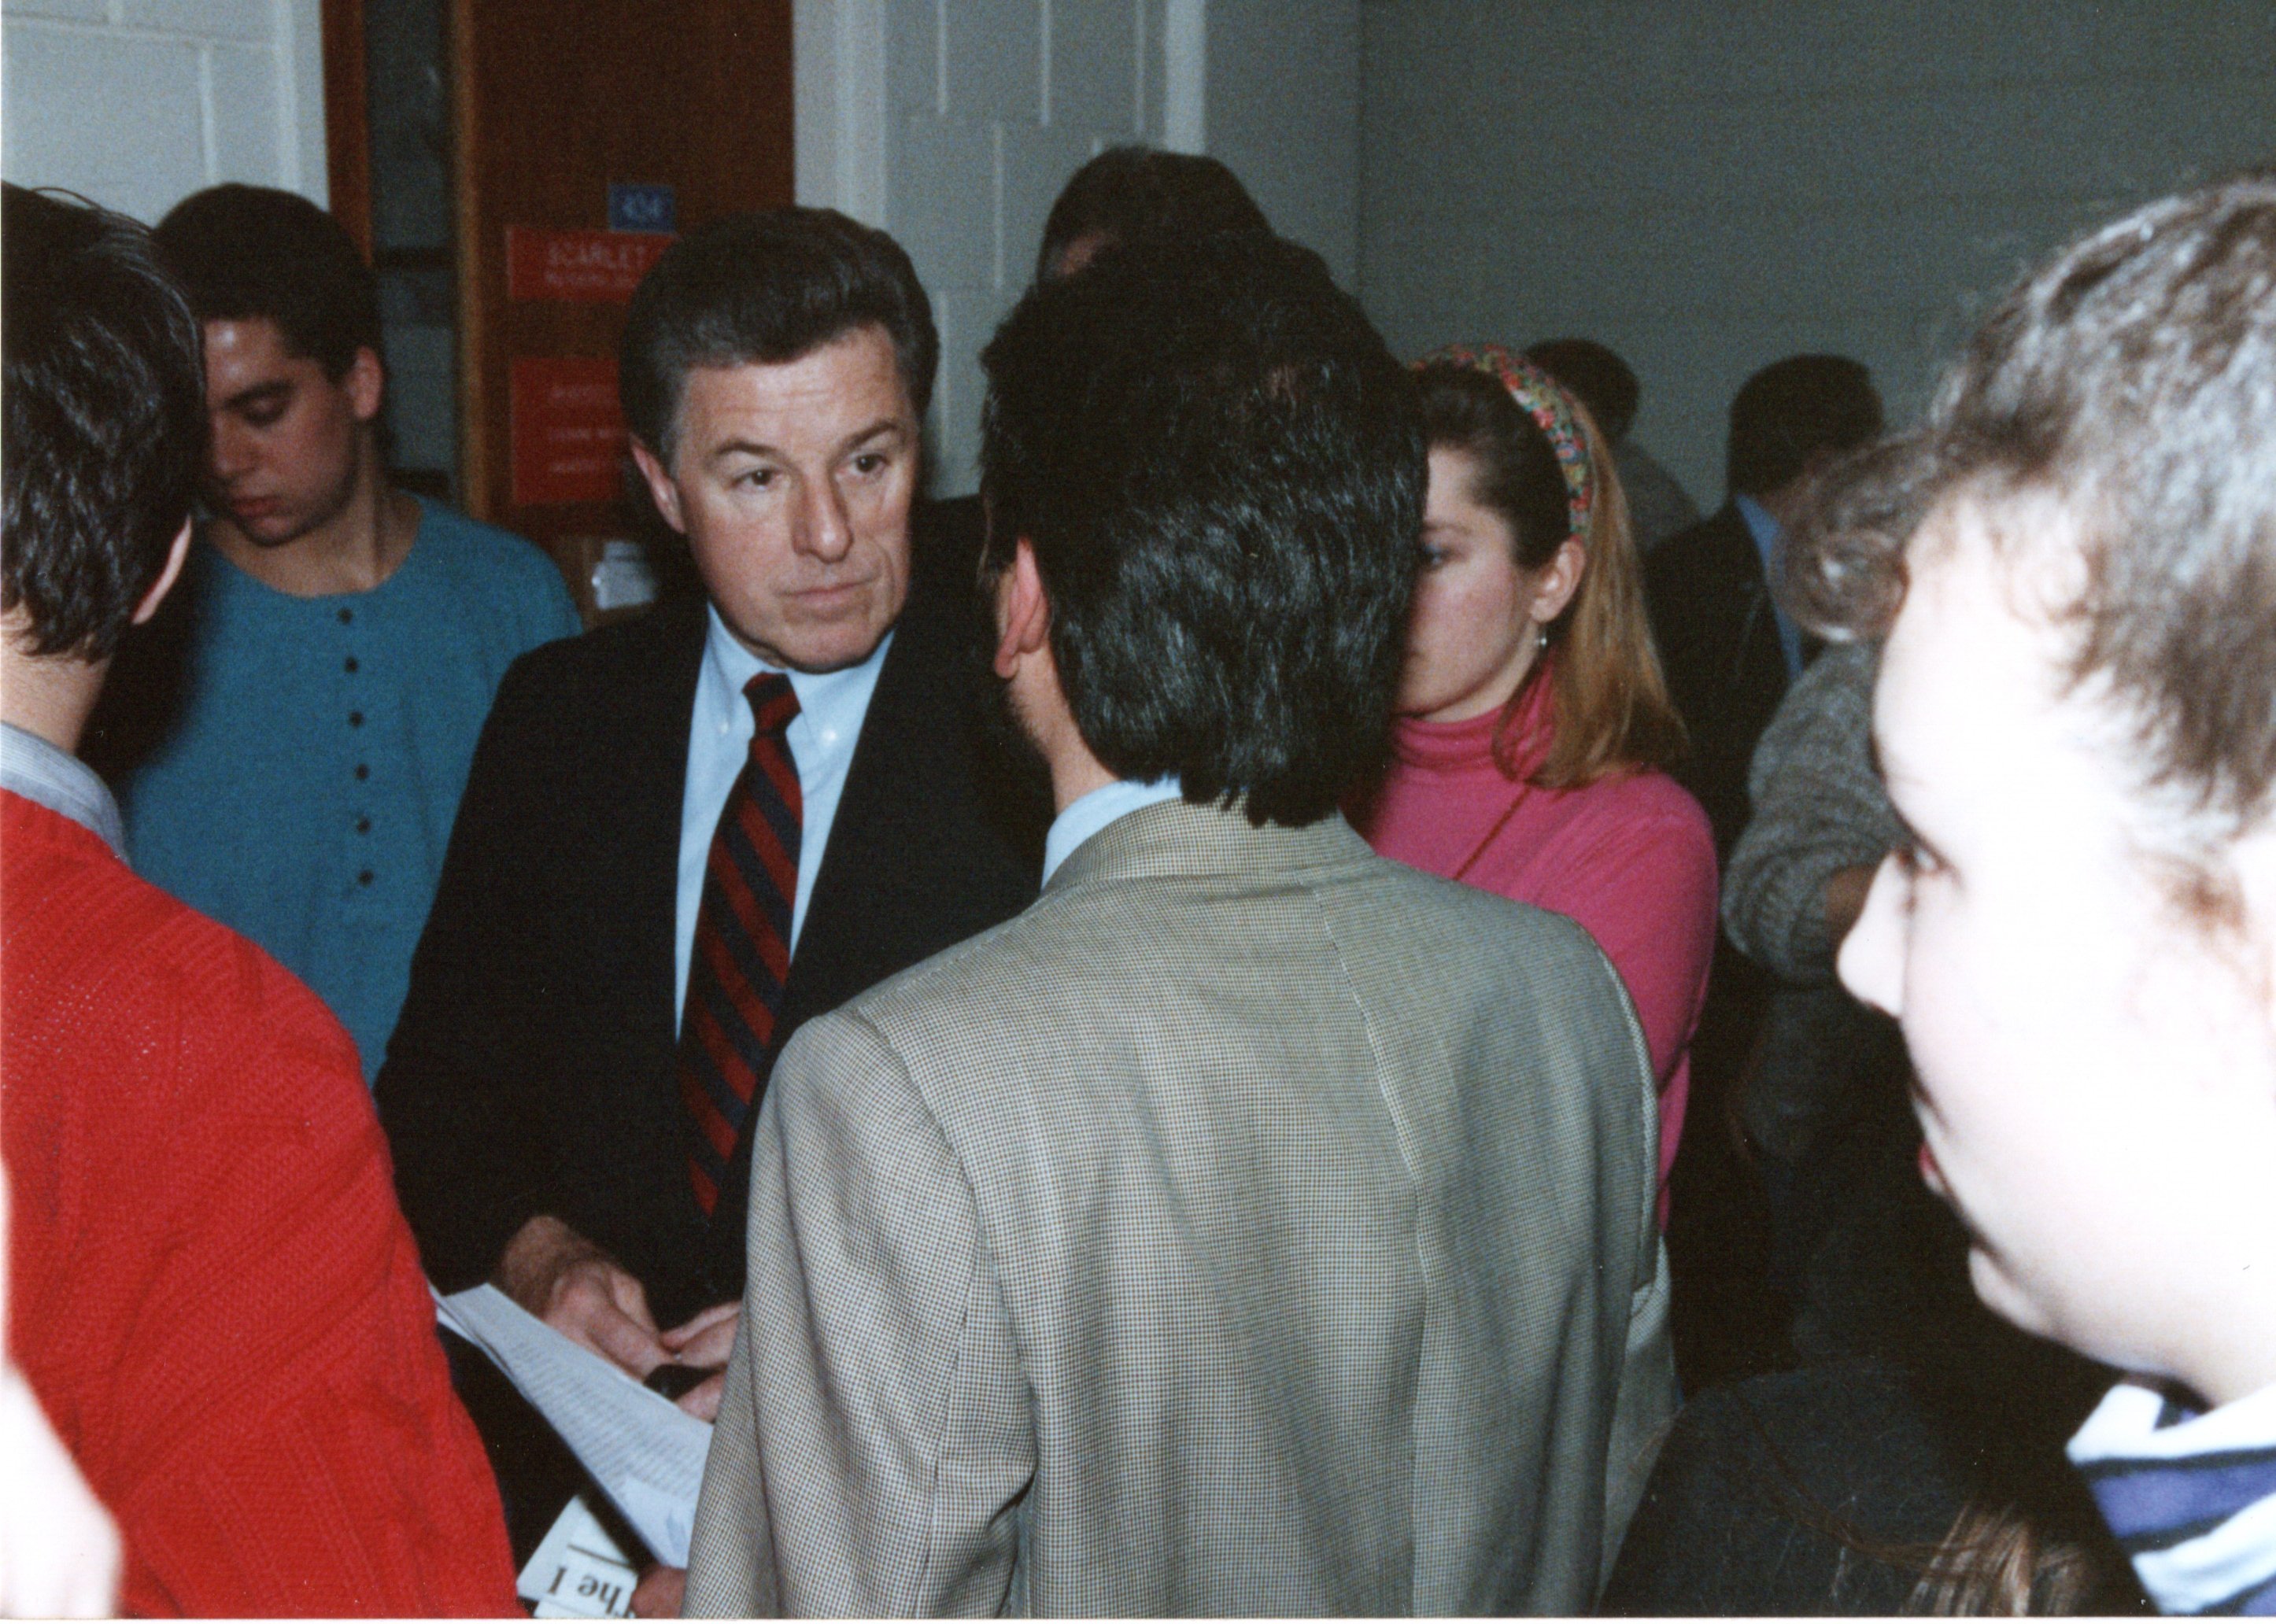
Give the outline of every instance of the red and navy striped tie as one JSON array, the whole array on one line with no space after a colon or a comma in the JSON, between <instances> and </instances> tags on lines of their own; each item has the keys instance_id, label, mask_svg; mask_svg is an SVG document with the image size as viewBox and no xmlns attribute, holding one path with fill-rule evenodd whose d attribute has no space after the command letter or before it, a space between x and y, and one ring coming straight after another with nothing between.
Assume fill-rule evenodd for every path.
<instances>
[{"instance_id":1,"label":"red and navy striped tie","mask_svg":"<svg viewBox=\"0 0 2276 1624\"><path fill-rule=\"evenodd\" d=\"M689 1171L697 1203L710 1217L747 1117L772 1064L785 980L801 839L802 793L785 732L800 708L787 676L762 672L743 689L757 722L747 761L729 793L709 848L694 940L679 1049L679 1085L693 1131Z\"/></svg>"}]
</instances>

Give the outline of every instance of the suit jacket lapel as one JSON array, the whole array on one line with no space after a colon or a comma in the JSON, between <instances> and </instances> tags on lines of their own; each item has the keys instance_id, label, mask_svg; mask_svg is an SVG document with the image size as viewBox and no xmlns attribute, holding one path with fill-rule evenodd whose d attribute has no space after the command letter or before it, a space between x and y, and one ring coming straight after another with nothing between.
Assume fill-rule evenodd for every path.
<instances>
[{"instance_id":1,"label":"suit jacket lapel","mask_svg":"<svg viewBox=\"0 0 2276 1624\"><path fill-rule=\"evenodd\" d=\"M649 968L634 1002L643 1026L662 1020L654 1029L667 1047L674 1046L679 1014L675 995L679 850L684 817L690 727L708 627L702 602L699 599L657 607L658 658L656 683L631 698L640 708L627 717L621 761L626 816L636 822L613 846L626 867L627 927L640 933L639 963ZM665 1069L677 1100L676 1071L669 1066Z\"/></svg>"},{"instance_id":2,"label":"suit jacket lapel","mask_svg":"<svg viewBox=\"0 0 2276 1624\"><path fill-rule=\"evenodd\" d=\"M864 974L857 942L863 877L880 864L905 860L905 855L881 849L876 832L891 798L909 793L906 775L897 770L904 756L903 743L921 653L912 658L914 626L903 626L895 634L865 714L785 989L785 1024L790 1028L865 989L876 976Z\"/></svg>"}]
</instances>

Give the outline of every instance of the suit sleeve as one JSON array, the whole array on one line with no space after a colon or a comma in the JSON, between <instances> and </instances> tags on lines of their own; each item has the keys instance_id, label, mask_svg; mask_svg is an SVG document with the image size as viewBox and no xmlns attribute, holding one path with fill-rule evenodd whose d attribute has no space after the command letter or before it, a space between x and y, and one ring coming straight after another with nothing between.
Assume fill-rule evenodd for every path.
<instances>
[{"instance_id":1,"label":"suit sleeve","mask_svg":"<svg viewBox=\"0 0 2276 1624\"><path fill-rule=\"evenodd\" d=\"M516 928L545 905L527 835L551 792L542 778L550 708L526 658L505 677L479 740L430 912L413 960L408 993L374 1089L394 1159L398 1195L432 1280L448 1293L488 1279L515 1230L542 1208L544 1144L538 1104L516 1036L531 1030L535 1013L525 991L543 969L529 964L527 934Z\"/></svg>"},{"instance_id":2,"label":"suit sleeve","mask_svg":"<svg viewBox=\"0 0 2276 1624\"><path fill-rule=\"evenodd\" d=\"M1627 1239L1638 1263L1631 1292L1608 1437L1605 1480L1605 1516L1598 1583L1608 1578L1679 1403L1670 1321L1672 1276L1657 1219L1656 1174L1658 1164L1657 1093L1642 1030L1629 1016L1642 1096L1636 1104L1642 1122L1643 1176Z\"/></svg>"},{"instance_id":3,"label":"suit sleeve","mask_svg":"<svg viewBox=\"0 0 2276 1624\"><path fill-rule=\"evenodd\" d=\"M997 1613L1019 1604L1020 1507L1036 1466L1032 1414L1005 1306L982 1236L975 1197L961 1165L897 1056L873 1027L842 1013L805 1026L778 1063L756 1131L748 1229L749 1264L743 1315L697 1513L687 1598L688 1614L879 1616Z\"/></svg>"}]
</instances>

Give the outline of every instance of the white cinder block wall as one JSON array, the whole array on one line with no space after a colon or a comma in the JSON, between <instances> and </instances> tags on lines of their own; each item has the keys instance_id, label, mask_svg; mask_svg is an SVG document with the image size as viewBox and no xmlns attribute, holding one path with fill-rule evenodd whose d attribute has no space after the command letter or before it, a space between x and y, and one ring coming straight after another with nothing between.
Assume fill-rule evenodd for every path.
<instances>
[{"instance_id":1,"label":"white cinder block wall","mask_svg":"<svg viewBox=\"0 0 2276 1624\"><path fill-rule=\"evenodd\" d=\"M6 0L0 7L0 173L20 185L64 186L147 222L154 222L181 197L210 185L234 180L287 188L324 203L327 194L319 0Z\"/></svg>"},{"instance_id":2,"label":"white cinder block wall","mask_svg":"<svg viewBox=\"0 0 2276 1624\"><path fill-rule=\"evenodd\" d=\"M1126 142L1212 153L1239 172L1278 228L1316 248L1347 283L1357 267L1359 0L797 0L799 188L801 201L838 207L890 231L908 250L933 300L944 353L929 430L934 490L945 495L973 489L982 383L976 354L1029 283L1044 219L1066 178L1099 149Z\"/></svg>"},{"instance_id":3,"label":"white cinder block wall","mask_svg":"<svg viewBox=\"0 0 2276 1624\"><path fill-rule=\"evenodd\" d=\"M975 356L1031 278L1034 254L1050 204L1066 177L1104 145L1142 140L1165 144L1165 0L887 0L884 44L886 192L884 224L908 250L932 299L944 350L930 429L934 489L946 493L973 489L982 385Z\"/></svg>"},{"instance_id":4,"label":"white cinder block wall","mask_svg":"<svg viewBox=\"0 0 2276 1624\"><path fill-rule=\"evenodd\" d=\"M1722 497L1722 439L1729 396L1755 367L1798 350L1847 352L1870 364L1897 418L1916 413L1935 371L2012 275L2078 228L2194 179L2276 155L2276 4L2257 0L1367 0L1363 9L1360 284L1371 314L1402 353L1453 338L1592 335L1623 353L1643 380L1639 434L1710 508Z\"/></svg>"}]
</instances>

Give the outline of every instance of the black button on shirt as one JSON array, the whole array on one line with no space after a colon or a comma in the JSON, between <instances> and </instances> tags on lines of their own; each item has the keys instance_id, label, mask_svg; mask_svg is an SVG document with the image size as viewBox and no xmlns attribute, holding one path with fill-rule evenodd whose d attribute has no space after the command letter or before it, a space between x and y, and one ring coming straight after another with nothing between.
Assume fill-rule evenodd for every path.
<instances>
[{"instance_id":1,"label":"black button on shirt","mask_svg":"<svg viewBox=\"0 0 2276 1624\"><path fill-rule=\"evenodd\" d=\"M354 777L360 781L368 779L370 775L370 769L367 763L359 763L354 770Z\"/></svg>"}]
</instances>

